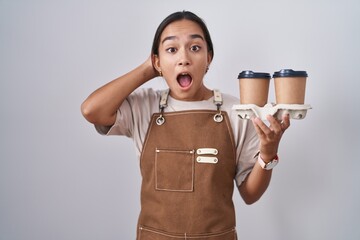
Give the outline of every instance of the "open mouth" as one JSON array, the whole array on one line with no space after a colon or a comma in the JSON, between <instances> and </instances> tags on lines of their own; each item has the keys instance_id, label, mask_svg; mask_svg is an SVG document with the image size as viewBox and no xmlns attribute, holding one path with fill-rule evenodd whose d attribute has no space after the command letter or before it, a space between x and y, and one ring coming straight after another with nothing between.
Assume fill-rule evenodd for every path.
<instances>
[{"instance_id":1,"label":"open mouth","mask_svg":"<svg viewBox=\"0 0 360 240\"><path fill-rule=\"evenodd\" d=\"M192 76L187 73L182 73L178 75L177 80L179 84L182 88L186 88L190 86L192 82Z\"/></svg>"}]
</instances>

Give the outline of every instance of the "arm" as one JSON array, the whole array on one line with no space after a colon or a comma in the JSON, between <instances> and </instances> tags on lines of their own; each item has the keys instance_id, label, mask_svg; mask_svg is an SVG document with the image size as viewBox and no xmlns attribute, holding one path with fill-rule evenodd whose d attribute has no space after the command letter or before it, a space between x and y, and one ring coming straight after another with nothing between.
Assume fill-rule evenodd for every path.
<instances>
[{"instance_id":1,"label":"arm","mask_svg":"<svg viewBox=\"0 0 360 240\"><path fill-rule=\"evenodd\" d=\"M269 162L276 156L281 138L286 129L290 126L289 116L287 115L284 116L282 122L277 121L275 118L269 115L267 118L270 123L269 127L266 125L258 118L253 119L253 124L260 139L260 153L261 157L265 162ZM256 162L254 167L244 182L240 185L239 190L242 197L247 204L251 204L255 202L260 199L260 198L266 190L270 182L271 178L272 170L266 170L262 169L260 165Z\"/></svg>"},{"instance_id":2,"label":"arm","mask_svg":"<svg viewBox=\"0 0 360 240\"><path fill-rule=\"evenodd\" d=\"M94 124L106 126L110 126L114 124L116 119L116 113L118 109L121 105L127 96L131 94L134 90L146 82L159 75L154 68L151 57L149 57L144 63L140 65L136 68L128 73L112 81L101 87L95 91L82 103L81 108L82 113L85 118L90 122Z\"/></svg>"}]
</instances>

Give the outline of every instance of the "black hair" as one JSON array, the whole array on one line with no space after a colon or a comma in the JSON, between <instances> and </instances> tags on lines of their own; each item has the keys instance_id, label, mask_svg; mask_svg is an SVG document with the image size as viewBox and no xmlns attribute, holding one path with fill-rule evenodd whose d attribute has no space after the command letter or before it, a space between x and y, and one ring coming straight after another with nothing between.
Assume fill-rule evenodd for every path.
<instances>
[{"instance_id":1,"label":"black hair","mask_svg":"<svg viewBox=\"0 0 360 240\"><path fill-rule=\"evenodd\" d=\"M161 35L164 30L170 23L184 19L192 21L198 24L201 28L204 34L205 40L207 44L208 51L211 55L212 59L214 55L213 44L208 29L204 21L199 17L195 14L189 11L185 11L174 12L164 19L158 27L155 34L152 47L152 54L157 55L158 55L158 47L159 49Z\"/></svg>"}]
</instances>

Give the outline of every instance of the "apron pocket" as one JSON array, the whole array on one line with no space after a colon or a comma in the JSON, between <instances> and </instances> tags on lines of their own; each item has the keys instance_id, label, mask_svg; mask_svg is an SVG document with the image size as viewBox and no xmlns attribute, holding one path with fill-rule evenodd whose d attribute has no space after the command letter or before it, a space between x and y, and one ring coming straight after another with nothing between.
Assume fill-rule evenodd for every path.
<instances>
[{"instance_id":1,"label":"apron pocket","mask_svg":"<svg viewBox=\"0 0 360 240\"><path fill-rule=\"evenodd\" d=\"M155 164L155 190L170 191L192 192L194 187L194 150L178 150L160 149L156 149Z\"/></svg>"}]
</instances>

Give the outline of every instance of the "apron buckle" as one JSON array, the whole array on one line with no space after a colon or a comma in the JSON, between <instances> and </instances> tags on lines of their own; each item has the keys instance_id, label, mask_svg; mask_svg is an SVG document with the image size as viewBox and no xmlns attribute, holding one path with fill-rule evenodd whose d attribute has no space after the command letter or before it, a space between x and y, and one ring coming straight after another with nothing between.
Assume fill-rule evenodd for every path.
<instances>
[{"instance_id":1,"label":"apron buckle","mask_svg":"<svg viewBox=\"0 0 360 240\"><path fill-rule=\"evenodd\" d=\"M162 115L162 113L156 120L156 124L160 126L160 125L164 124L165 120L165 119Z\"/></svg>"},{"instance_id":2,"label":"apron buckle","mask_svg":"<svg viewBox=\"0 0 360 240\"><path fill-rule=\"evenodd\" d=\"M222 102L222 97L220 91L216 89L214 89L214 103L217 107L218 113L214 115L214 121L219 123L223 121L223 115L221 113L220 107L222 106L223 100Z\"/></svg>"},{"instance_id":3,"label":"apron buckle","mask_svg":"<svg viewBox=\"0 0 360 240\"><path fill-rule=\"evenodd\" d=\"M214 118L214 121L219 123L223 121L223 116L220 111L219 113L215 114L213 120Z\"/></svg>"}]
</instances>

